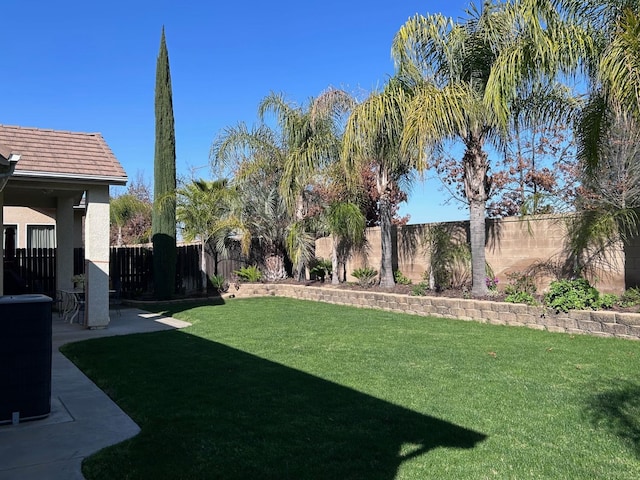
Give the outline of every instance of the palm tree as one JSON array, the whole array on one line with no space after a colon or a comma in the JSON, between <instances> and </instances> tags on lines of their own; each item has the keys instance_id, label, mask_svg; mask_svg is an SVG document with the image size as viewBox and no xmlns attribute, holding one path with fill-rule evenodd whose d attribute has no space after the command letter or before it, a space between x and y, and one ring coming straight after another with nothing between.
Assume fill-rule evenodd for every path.
<instances>
[{"instance_id":1,"label":"palm tree","mask_svg":"<svg viewBox=\"0 0 640 480\"><path fill-rule=\"evenodd\" d=\"M259 104L259 118L264 122L268 113L274 114L281 132L287 154L283 158L283 170L279 187L280 193L294 216L296 227L290 230L290 251L299 276L302 276L303 267L312 257L312 251L304 246L313 238L304 230L306 212L305 205L305 193L309 185L322 170L337 162L340 156L340 143L339 120L353 103L352 97L342 90L330 88L314 99L310 100L308 107L300 107L286 100L282 94L270 94Z\"/></svg>"},{"instance_id":2,"label":"palm tree","mask_svg":"<svg viewBox=\"0 0 640 480\"><path fill-rule=\"evenodd\" d=\"M401 152L400 144L405 124L405 115L410 96L410 92L403 80L396 77L389 80L383 91L373 93L363 102L354 107L346 126L343 141L343 151L342 156L345 167L352 177L358 175L364 165L374 164L376 179L376 185L379 195L381 244L380 287L390 287L395 285L392 263L392 204L390 196L394 187L399 184L403 186L410 183L413 170L422 170L423 164L415 154Z\"/></svg>"},{"instance_id":3,"label":"palm tree","mask_svg":"<svg viewBox=\"0 0 640 480\"><path fill-rule=\"evenodd\" d=\"M266 265L276 263L282 266L286 252L286 229L293 221L279 193L278 187L282 176L282 167L286 152L279 134L264 124L249 130L243 122L234 127L227 127L218 137L212 147L211 160L214 168L230 168L226 173L231 176L231 182L237 193L237 200L234 204L233 215L239 222L236 231L249 247L255 242L265 256L259 260L264 270ZM277 272L265 272L267 276L275 276L282 273L279 267ZM272 261L274 257L280 259L276 262Z\"/></svg>"},{"instance_id":4,"label":"palm tree","mask_svg":"<svg viewBox=\"0 0 640 480\"><path fill-rule=\"evenodd\" d=\"M177 207L176 216L181 225L184 239L188 241L198 240L201 247L201 263L202 287L206 292L207 282L206 256L207 250L216 257L220 249L212 243L218 244L223 241L233 228L238 226L238 223L231 214L231 202L236 192L229 188L226 180L209 181L201 179L193 181L177 189Z\"/></svg>"},{"instance_id":5,"label":"palm tree","mask_svg":"<svg viewBox=\"0 0 640 480\"><path fill-rule=\"evenodd\" d=\"M275 115L278 126L281 132L286 154L283 158L283 173L280 185L281 194L295 214L295 218L299 221L304 217L303 192L315 175L325 167L339 160L340 142L335 119L348 109L354 100L343 90L329 89L315 99L311 99L308 107L300 107L290 102L281 94L272 93L263 99L258 110L260 120L264 122L268 113Z\"/></svg>"},{"instance_id":6,"label":"palm tree","mask_svg":"<svg viewBox=\"0 0 640 480\"><path fill-rule=\"evenodd\" d=\"M264 98L257 109L262 125L249 131L242 123L236 128L226 129L222 136L215 142L212 151L212 161L218 165L227 165L235 159L234 182L244 182L260 171L269 172L268 179L277 183L277 193L287 208L289 221L286 242L289 257L297 268L298 276L302 274L304 265L313 257L313 236L307 231L305 219L306 214L305 199L308 185L325 167L339 159L340 146L337 120L350 105L351 97L341 90L329 89L316 99L312 99L307 107L298 106L290 102L282 95L273 93ZM270 129L265 123L268 113L275 116L277 130ZM275 194L271 188L272 182L265 185L271 198ZM265 184L253 182L252 187Z\"/></svg>"},{"instance_id":7,"label":"palm tree","mask_svg":"<svg viewBox=\"0 0 640 480\"><path fill-rule=\"evenodd\" d=\"M279 280L286 277L285 262L286 255L291 252L288 242L289 234L293 224L291 216L288 212L284 200L278 192L277 184L265 184L260 188L255 188L248 184L243 184L240 188L241 205L240 210L240 216L246 233L258 247L262 257L260 260L264 277L268 280Z\"/></svg>"},{"instance_id":8,"label":"palm tree","mask_svg":"<svg viewBox=\"0 0 640 480\"><path fill-rule=\"evenodd\" d=\"M481 296L488 292L485 282L485 225L486 203L490 192L489 161L485 146L487 142L500 145L506 136L507 125L491 103L485 99L485 92L492 68L501 50L513 42L513 34L508 15L493 5L485 4L480 12L472 6L465 21L458 23L439 14L426 16L417 15L406 22L395 36L392 49L400 70L422 78L407 114L403 143L405 147L410 145L422 155L431 147L447 141L461 141L465 148L462 160L464 192L470 211L470 241L472 257L472 295Z\"/></svg>"},{"instance_id":9,"label":"palm tree","mask_svg":"<svg viewBox=\"0 0 640 480\"><path fill-rule=\"evenodd\" d=\"M621 108L640 121L640 4L637 0L619 1L609 0L597 1L558 0L559 9L567 14L571 22L582 25L594 45L591 50L583 54L583 62L590 66L587 72L589 83L589 100L578 123L577 135L579 146L579 157L585 164L589 171L596 171L600 159L605 153L612 130L619 127L616 119Z\"/></svg>"},{"instance_id":10,"label":"palm tree","mask_svg":"<svg viewBox=\"0 0 640 480\"><path fill-rule=\"evenodd\" d=\"M341 250L341 244L346 247L346 243L349 247L363 245L365 238L366 219L359 206L349 202L334 202L327 207L324 215L325 227L331 237L332 245L331 257L332 269L332 284L336 285L339 284L339 254Z\"/></svg>"},{"instance_id":11,"label":"palm tree","mask_svg":"<svg viewBox=\"0 0 640 480\"><path fill-rule=\"evenodd\" d=\"M640 206L640 122L630 113L628 108L614 105L609 115L612 117L607 136L601 143L598 162L582 179L577 200L578 213L568 218L568 233L567 247L572 264L567 266L567 271L574 275L582 275L589 272L600 263L605 263L611 260L607 255L611 245L621 241L626 245L629 240L638 235L638 210Z\"/></svg>"},{"instance_id":12,"label":"palm tree","mask_svg":"<svg viewBox=\"0 0 640 480\"><path fill-rule=\"evenodd\" d=\"M458 21L440 15L416 16L409 19L395 36L392 51L400 70L421 79L407 117L403 145L410 145L423 155L430 148L437 148L448 142L460 141L464 146L462 161L464 195L469 205L470 219L470 241L472 257L472 295L486 295L485 226L486 203L491 191L490 163L487 151L488 144L502 150L510 128L516 121L523 122L530 116L540 118L541 111L556 113L556 109L547 109L553 97L524 110L514 109L518 99L551 83L557 74L574 72L586 54L592 50L594 43L581 25L565 22L551 0L521 0L502 4L484 3L480 9L471 4L465 19ZM557 109L558 114L544 118L548 121L567 121L560 113L567 110ZM590 65L581 65L588 70Z\"/></svg>"},{"instance_id":13,"label":"palm tree","mask_svg":"<svg viewBox=\"0 0 640 480\"><path fill-rule=\"evenodd\" d=\"M638 156L621 151L620 144L633 145L633 138L637 138L637 123L640 119L640 5L637 0L520 0L521 7L517 10L524 31L529 33L509 55L504 55L489 90L495 100L501 96L495 92L509 90L508 82L517 83L534 69L551 77L559 72L567 75L584 74L588 91L588 99L575 126L579 160L586 169L587 176L583 179L584 186L599 199L599 203L582 210L570 226L570 244L579 270L583 269L587 261L579 259L587 251L600 251L602 245L614 238L625 238L636 233L638 220L634 208L634 189L623 188L621 197L620 182L628 184L630 179L636 180L637 176L634 165ZM617 177L613 185L610 178L612 174Z\"/></svg>"}]
</instances>

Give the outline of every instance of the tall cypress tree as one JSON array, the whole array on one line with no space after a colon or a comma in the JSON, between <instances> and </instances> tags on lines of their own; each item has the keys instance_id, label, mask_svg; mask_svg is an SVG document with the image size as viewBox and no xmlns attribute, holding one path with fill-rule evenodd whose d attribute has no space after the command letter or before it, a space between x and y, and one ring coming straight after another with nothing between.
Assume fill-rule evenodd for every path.
<instances>
[{"instance_id":1,"label":"tall cypress tree","mask_svg":"<svg viewBox=\"0 0 640 480\"><path fill-rule=\"evenodd\" d=\"M155 98L155 145L154 168L154 200L152 220L152 235L155 297L159 300L170 299L175 289L176 259L176 210L175 191L176 187L175 144L175 133L172 100L172 91L168 55L163 26L159 53L157 60Z\"/></svg>"}]
</instances>

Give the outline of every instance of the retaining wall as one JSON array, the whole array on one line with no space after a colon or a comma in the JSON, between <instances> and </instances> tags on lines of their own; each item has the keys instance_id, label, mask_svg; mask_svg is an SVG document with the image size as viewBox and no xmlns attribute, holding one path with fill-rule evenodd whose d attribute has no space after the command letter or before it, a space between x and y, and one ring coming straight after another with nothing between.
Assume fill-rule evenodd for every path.
<instances>
[{"instance_id":1,"label":"retaining wall","mask_svg":"<svg viewBox=\"0 0 640 480\"><path fill-rule=\"evenodd\" d=\"M419 315L479 322L499 325L524 326L540 330L573 334L587 334L595 336L640 340L640 314L608 311L570 311L566 313L556 313L544 307L480 300L439 297L415 296L370 291L350 290L326 287L307 287L299 285L279 284L242 284L239 290L232 293L235 297L242 298L262 296L279 296L366 308L370 308Z\"/></svg>"}]
</instances>

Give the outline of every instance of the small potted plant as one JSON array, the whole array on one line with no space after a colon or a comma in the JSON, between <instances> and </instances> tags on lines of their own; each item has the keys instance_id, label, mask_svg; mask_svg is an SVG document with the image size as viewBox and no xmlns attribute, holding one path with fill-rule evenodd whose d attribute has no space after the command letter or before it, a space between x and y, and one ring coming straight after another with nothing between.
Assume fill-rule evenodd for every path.
<instances>
[{"instance_id":1,"label":"small potted plant","mask_svg":"<svg viewBox=\"0 0 640 480\"><path fill-rule=\"evenodd\" d=\"M73 275L72 280L75 289L80 289L84 290L85 280L85 275L83 274Z\"/></svg>"}]
</instances>

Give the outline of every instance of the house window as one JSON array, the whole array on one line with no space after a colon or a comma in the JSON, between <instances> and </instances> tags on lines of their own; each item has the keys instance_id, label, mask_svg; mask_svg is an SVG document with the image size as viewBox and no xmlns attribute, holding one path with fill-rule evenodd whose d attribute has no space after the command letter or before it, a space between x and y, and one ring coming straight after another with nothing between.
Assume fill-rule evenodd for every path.
<instances>
[{"instance_id":1,"label":"house window","mask_svg":"<svg viewBox=\"0 0 640 480\"><path fill-rule=\"evenodd\" d=\"M55 235L55 225L27 225L27 249L46 248L56 248Z\"/></svg>"},{"instance_id":2,"label":"house window","mask_svg":"<svg viewBox=\"0 0 640 480\"><path fill-rule=\"evenodd\" d=\"M15 251L15 249L18 243L17 234L17 225L15 225L7 224L3 226L3 233L2 240L3 250L6 250L7 246L7 232L10 230L14 231L13 232L13 247Z\"/></svg>"}]
</instances>

